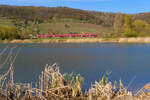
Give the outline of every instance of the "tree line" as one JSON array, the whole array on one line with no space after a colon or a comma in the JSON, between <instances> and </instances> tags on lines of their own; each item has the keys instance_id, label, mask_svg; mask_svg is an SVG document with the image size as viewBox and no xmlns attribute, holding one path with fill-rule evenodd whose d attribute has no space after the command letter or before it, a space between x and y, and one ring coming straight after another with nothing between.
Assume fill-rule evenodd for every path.
<instances>
[{"instance_id":1,"label":"tree line","mask_svg":"<svg viewBox=\"0 0 150 100\"><path fill-rule=\"evenodd\" d=\"M119 12L115 15L114 22L114 34L117 36L133 37L139 37L150 36L150 24L146 21L139 19L133 19L135 18L131 15L125 14L121 14L123 13Z\"/></svg>"}]
</instances>

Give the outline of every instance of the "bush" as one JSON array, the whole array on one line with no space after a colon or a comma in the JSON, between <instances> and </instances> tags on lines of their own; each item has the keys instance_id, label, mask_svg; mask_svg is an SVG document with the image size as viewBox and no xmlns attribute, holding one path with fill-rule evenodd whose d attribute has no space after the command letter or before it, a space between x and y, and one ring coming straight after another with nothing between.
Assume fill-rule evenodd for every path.
<instances>
[{"instance_id":1,"label":"bush","mask_svg":"<svg viewBox=\"0 0 150 100\"><path fill-rule=\"evenodd\" d=\"M10 40L15 39L19 39L20 38L20 34L19 36L17 29L15 27L7 26L0 26L0 39L3 40L7 39Z\"/></svg>"}]
</instances>

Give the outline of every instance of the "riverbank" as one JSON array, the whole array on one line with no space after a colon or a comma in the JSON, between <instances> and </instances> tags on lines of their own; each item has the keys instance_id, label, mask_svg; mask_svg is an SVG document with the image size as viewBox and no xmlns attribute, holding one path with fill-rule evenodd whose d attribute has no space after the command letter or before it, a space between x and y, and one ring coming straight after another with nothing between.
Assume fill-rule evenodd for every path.
<instances>
[{"instance_id":1,"label":"riverbank","mask_svg":"<svg viewBox=\"0 0 150 100\"><path fill-rule=\"evenodd\" d=\"M0 43L6 44L7 43L150 43L150 37L135 37L133 38L60 38L44 39L33 39L17 40L1 40Z\"/></svg>"}]
</instances>

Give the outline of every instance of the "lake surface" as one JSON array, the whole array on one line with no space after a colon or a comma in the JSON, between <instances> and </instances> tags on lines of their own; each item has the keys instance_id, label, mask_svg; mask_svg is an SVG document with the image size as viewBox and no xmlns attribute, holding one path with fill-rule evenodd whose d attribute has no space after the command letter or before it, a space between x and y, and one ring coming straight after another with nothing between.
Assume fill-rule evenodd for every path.
<instances>
[{"instance_id":1,"label":"lake surface","mask_svg":"<svg viewBox=\"0 0 150 100\"><path fill-rule=\"evenodd\" d=\"M19 49L18 48L22 48L18 56L17 57L14 68L15 72L14 74L15 78L15 82L29 82L37 80L40 73L44 68L46 64L50 64L50 65L56 62L56 63L60 65L61 72L63 73L67 72L68 73L74 72L78 74L81 74L84 78L84 88L89 88L90 84L96 80L98 81L106 72L112 72L110 76L110 81L114 81L115 80L119 81L121 79L123 82L128 88L128 89L136 91L144 85L149 82L150 82L150 44L128 44L106 43L94 43L74 44L55 43L51 44L1 44L0 47L0 51L6 47L7 46L13 46L11 47L18 45L17 49L14 49L15 51ZM0 72L4 72L8 67L6 65ZM4 56L4 57L8 54L5 54Z\"/></svg>"}]
</instances>

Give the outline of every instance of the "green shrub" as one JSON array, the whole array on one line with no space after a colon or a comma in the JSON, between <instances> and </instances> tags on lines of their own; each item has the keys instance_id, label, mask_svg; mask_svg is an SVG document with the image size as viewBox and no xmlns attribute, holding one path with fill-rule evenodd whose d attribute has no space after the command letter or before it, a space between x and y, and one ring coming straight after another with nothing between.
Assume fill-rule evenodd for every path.
<instances>
[{"instance_id":1,"label":"green shrub","mask_svg":"<svg viewBox=\"0 0 150 100\"><path fill-rule=\"evenodd\" d=\"M0 39L3 40L7 39L10 40L15 39L19 39L20 38L20 34L19 36L17 29L15 27L7 26L0 26Z\"/></svg>"}]
</instances>

